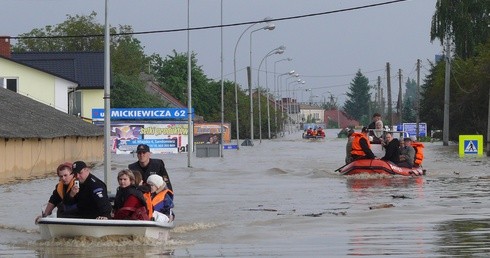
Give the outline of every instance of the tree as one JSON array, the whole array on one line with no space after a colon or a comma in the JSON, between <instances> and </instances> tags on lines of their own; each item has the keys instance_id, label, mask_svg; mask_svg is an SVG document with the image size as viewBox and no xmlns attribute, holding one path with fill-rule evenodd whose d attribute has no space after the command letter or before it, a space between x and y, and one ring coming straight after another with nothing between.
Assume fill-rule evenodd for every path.
<instances>
[{"instance_id":1,"label":"tree","mask_svg":"<svg viewBox=\"0 0 490 258\"><path fill-rule=\"evenodd\" d=\"M113 79L114 80L113 84L114 86L111 91L111 107L116 108L126 108L130 107L149 108L166 107L158 97L154 95L148 94L145 90L145 86L143 82L137 78L133 76L127 76L120 74L116 74Z\"/></svg>"},{"instance_id":2,"label":"tree","mask_svg":"<svg viewBox=\"0 0 490 258\"><path fill-rule=\"evenodd\" d=\"M349 92L346 93L348 99L346 101L343 108L348 115L365 124L369 124L370 114L369 116L371 98L369 82L368 78L363 75L360 70L356 74L349 87Z\"/></svg>"},{"instance_id":3,"label":"tree","mask_svg":"<svg viewBox=\"0 0 490 258\"><path fill-rule=\"evenodd\" d=\"M476 46L487 41L489 36L488 27L488 15L490 11L490 1L486 0L438 0L436 4L436 10L432 18L430 36L431 42L438 38L442 46L448 37L454 43L455 49L455 53L461 58L465 59L474 55Z\"/></svg>"},{"instance_id":4,"label":"tree","mask_svg":"<svg viewBox=\"0 0 490 258\"><path fill-rule=\"evenodd\" d=\"M67 20L55 26L48 25L44 28L31 30L31 32L20 34L21 37L13 47L13 52L99 52L104 51L104 26L96 22L97 12L92 12L89 16L78 15L72 16L67 14ZM112 72L128 75L138 76L143 69L146 62L146 58L139 40L130 35L133 31L132 27L128 25L119 25L118 28L110 27L110 34L123 34L110 37L111 57Z\"/></svg>"}]
</instances>

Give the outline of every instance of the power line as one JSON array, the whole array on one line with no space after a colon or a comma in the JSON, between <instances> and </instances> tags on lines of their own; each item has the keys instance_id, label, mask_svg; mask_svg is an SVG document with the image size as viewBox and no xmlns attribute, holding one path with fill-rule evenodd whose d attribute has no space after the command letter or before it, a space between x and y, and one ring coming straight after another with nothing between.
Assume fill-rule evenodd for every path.
<instances>
[{"instance_id":1,"label":"power line","mask_svg":"<svg viewBox=\"0 0 490 258\"><path fill-rule=\"evenodd\" d=\"M256 20L253 21L220 25L205 26L175 29L135 32L115 33L110 35L113 36L138 35L148 34L165 33L169 33L185 31L189 31L211 29L226 27L231 27L254 24L260 22L264 22L264 20ZM407 0L394 0L385 2L355 7L341 9L330 11L309 14L293 16L286 17L280 18L273 18L266 20L271 22L276 21L280 21L298 19L319 16L352 11L370 8L402 2L409 1ZM103 37L105 34L91 34L87 35L70 35L48 36L21 36L9 37L12 39L38 39L61 38L73 38L96 37Z\"/></svg>"}]
</instances>

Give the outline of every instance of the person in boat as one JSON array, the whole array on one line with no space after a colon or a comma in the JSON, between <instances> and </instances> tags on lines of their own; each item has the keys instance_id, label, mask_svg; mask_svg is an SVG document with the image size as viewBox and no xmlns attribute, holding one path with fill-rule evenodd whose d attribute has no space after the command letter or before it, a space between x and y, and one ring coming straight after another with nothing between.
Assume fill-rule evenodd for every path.
<instances>
[{"instance_id":1,"label":"person in boat","mask_svg":"<svg viewBox=\"0 0 490 258\"><path fill-rule=\"evenodd\" d=\"M352 157L351 153L352 149L352 144L354 137L352 136L354 132L354 130L350 128L346 128L347 132L347 137L346 150L346 154L345 163L347 164L351 162L352 162Z\"/></svg>"},{"instance_id":2,"label":"person in boat","mask_svg":"<svg viewBox=\"0 0 490 258\"><path fill-rule=\"evenodd\" d=\"M152 175L148 177L147 183L150 187L151 191L151 198L152 216L153 220L158 221L166 222L174 220L175 215L172 210L174 206L173 199L173 192L167 188L166 184L161 176L157 175Z\"/></svg>"},{"instance_id":3,"label":"person in boat","mask_svg":"<svg viewBox=\"0 0 490 258\"><path fill-rule=\"evenodd\" d=\"M321 128L323 127L319 127L317 130L317 136L324 137L325 137L325 133L323 129Z\"/></svg>"},{"instance_id":4,"label":"person in boat","mask_svg":"<svg viewBox=\"0 0 490 258\"><path fill-rule=\"evenodd\" d=\"M80 186L78 188L75 184L72 191L75 195L71 204L77 204L77 209L69 212L64 213L64 217L92 219L107 219L111 217L112 207L107 192L106 186L104 182L91 173L91 169L82 161L75 161L72 166L72 170L76 178L79 182Z\"/></svg>"},{"instance_id":5,"label":"person in boat","mask_svg":"<svg viewBox=\"0 0 490 258\"><path fill-rule=\"evenodd\" d=\"M375 159L376 157L372 151L371 152L370 144L368 136L368 129L367 127L363 127L360 133L355 132L351 135L353 136L352 147L351 155L353 160L362 159Z\"/></svg>"},{"instance_id":6,"label":"person in boat","mask_svg":"<svg viewBox=\"0 0 490 258\"><path fill-rule=\"evenodd\" d=\"M399 162L400 154L400 143L398 139L393 137L394 136L390 133L386 133L385 138L386 140L384 144L383 143L385 150L385 154L381 159L381 160L390 161L394 163L394 164L398 164L400 161Z\"/></svg>"},{"instance_id":7,"label":"person in boat","mask_svg":"<svg viewBox=\"0 0 490 258\"><path fill-rule=\"evenodd\" d=\"M169 189L172 190L172 185L164 164L163 160L159 159L152 159L151 156L150 147L145 144L139 144L136 149L138 161L128 165L128 168L133 171L140 171L143 177L143 182L146 182L148 177L151 175L156 174L162 177Z\"/></svg>"},{"instance_id":8,"label":"person in boat","mask_svg":"<svg viewBox=\"0 0 490 258\"><path fill-rule=\"evenodd\" d=\"M383 126L381 116L379 113L374 113L372 117L372 122L368 125L368 129L376 129L376 123L377 121L381 121L381 128L383 128Z\"/></svg>"},{"instance_id":9,"label":"person in boat","mask_svg":"<svg viewBox=\"0 0 490 258\"><path fill-rule=\"evenodd\" d=\"M126 219L149 220L148 212L147 208L147 202L144 196L142 191L140 191L135 183L135 176L131 170L127 169L124 169L119 172L117 177L119 185L115 198L114 203L114 214L113 219L119 219L121 220Z\"/></svg>"},{"instance_id":10,"label":"person in boat","mask_svg":"<svg viewBox=\"0 0 490 258\"><path fill-rule=\"evenodd\" d=\"M372 137L371 143L374 144L382 144L384 140L384 134L383 123L381 120L377 120L375 123L375 129L371 129L369 133L370 138Z\"/></svg>"},{"instance_id":11,"label":"person in boat","mask_svg":"<svg viewBox=\"0 0 490 258\"><path fill-rule=\"evenodd\" d=\"M403 147L401 147L400 154L400 161L397 166L411 168L414 166L415 154L415 150L411 145L412 139L407 137L408 138L404 138L404 140Z\"/></svg>"},{"instance_id":12,"label":"person in boat","mask_svg":"<svg viewBox=\"0 0 490 258\"><path fill-rule=\"evenodd\" d=\"M419 142L412 141L412 143L411 144L415 151L415 155L414 166L421 166L423 161L424 157L423 151L424 147L423 143Z\"/></svg>"},{"instance_id":13,"label":"person in boat","mask_svg":"<svg viewBox=\"0 0 490 258\"><path fill-rule=\"evenodd\" d=\"M59 181L55 187L55 189L52 194L45 209L42 213L42 215L36 217L35 222L37 222L41 217L45 217L51 215L54 208L57 208L57 217L63 217L63 213L72 209L76 209L76 205L65 205L64 201L69 202L68 200L74 198L70 194L74 184L75 178L72 171L72 163L66 162L61 164L57 167L56 172L59 178Z\"/></svg>"},{"instance_id":14,"label":"person in boat","mask_svg":"<svg viewBox=\"0 0 490 258\"><path fill-rule=\"evenodd\" d=\"M151 190L149 185L143 182L142 176L140 172L138 171L132 171L134 175L135 179L135 184L138 190L141 191L146 202L148 214L148 217L150 218L152 217L151 196Z\"/></svg>"},{"instance_id":15,"label":"person in boat","mask_svg":"<svg viewBox=\"0 0 490 258\"><path fill-rule=\"evenodd\" d=\"M313 130L311 127L307 129L309 130L306 131L306 135L308 136L312 136L313 134Z\"/></svg>"}]
</instances>

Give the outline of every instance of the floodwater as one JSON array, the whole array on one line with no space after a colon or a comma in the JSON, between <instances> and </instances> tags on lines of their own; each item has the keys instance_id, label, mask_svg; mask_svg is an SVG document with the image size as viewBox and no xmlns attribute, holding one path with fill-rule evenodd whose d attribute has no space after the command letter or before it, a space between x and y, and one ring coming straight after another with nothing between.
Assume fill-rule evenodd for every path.
<instances>
[{"instance_id":1,"label":"floodwater","mask_svg":"<svg viewBox=\"0 0 490 258\"><path fill-rule=\"evenodd\" d=\"M381 256L402 257L485 257L490 250L490 163L488 157L459 159L456 145L442 146L442 142L426 143L424 165L428 175L416 178L406 177L341 176L334 170L343 165L346 140L336 138L337 130L328 130L325 141L309 141L301 139L301 132L296 132L274 140L254 140L254 147L243 147L239 150L225 150L223 158L191 158L192 169L187 167L187 154L153 155L164 159L175 191L176 226L170 233L170 240L165 243L127 237L94 239L86 238L71 238L42 241L34 219L40 213L54 188L57 178L51 177L0 186L1 201L0 210L0 256L15 257L82 257L87 256L102 257L309 257ZM117 172L137 159L131 155L113 156L113 169L108 189L115 192ZM101 164L93 168L96 175L103 179Z\"/></svg>"}]
</instances>

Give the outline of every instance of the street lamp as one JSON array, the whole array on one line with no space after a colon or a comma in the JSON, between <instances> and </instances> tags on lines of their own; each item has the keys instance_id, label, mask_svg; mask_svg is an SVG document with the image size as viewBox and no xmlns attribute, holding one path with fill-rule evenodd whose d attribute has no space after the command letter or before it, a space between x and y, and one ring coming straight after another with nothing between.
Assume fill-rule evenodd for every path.
<instances>
[{"instance_id":1,"label":"street lamp","mask_svg":"<svg viewBox=\"0 0 490 258\"><path fill-rule=\"evenodd\" d=\"M276 138L277 136L278 131L277 120L277 103L276 98L278 89L277 88L277 84L276 65L277 63L283 61L292 61L292 58L284 58L274 62L274 90L272 96L273 94L274 100L275 119L276 131ZM270 116L269 105L267 106L268 124L268 129L269 139L271 139L270 120Z\"/></svg>"},{"instance_id":2,"label":"street lamp","mask_svg":"<svg viewBox=\"0 0 490 258\"><path fill-rule=\"evenodd\" d=\"M248 72L249 95L250 101L250 135L251 145L253 145L254 134L253 119L253 103L252 84L252 80L251 82L252 74L252 34L257 31L262 30L273 30L275 29L275 25L271 22L267 22L267 25L262 28L254 30L250 32L250 62Z\"/></svg>"},{"instance_id":3,"label":"street lamp","mask_svg":"<svg viewBox=\"0 0 490 258\"><path fill-rule=\"evenodd\" d=\"M264 56L259 65L257 79L257 91L258 95L259 119L259 143L261 143L262 137L262 129L261 124L262 126L261 115L261 101L260 82L260 78L259 80L260 74L260 69L262 64L265 59L266 61L268 57L275 54L283 54L285 50L285 46L281 46L279 47L274 49L269 52ZM266 84L267 104L269 101L268 93L267 78L267 73L266 76ZM269 126L269 140L270 138L270 124ZM266 72L267 70L267 61L266 62ZM269 105L267 105L268 109L269 111Z\"/></svg>"},{"instance_id":4,"label":"street lamp","mask_svg":"<svg viewBox=\"0 0 490 258\"><path fill-rule=\"evenodd\" d=\"M291 75L295 74L295 71L293 70L289 71L289 72L281 74L277 76L278 78L277 93L277 98L280 98L281 110L281 116L284 112L284 106L281 89L282 88L281 83L282 82L281 77L285 75ZM276 106L275 120L276 126L276 135L278 134L278 130L277 111L277 104Z\"/></svg>"},{"instance_id":5,"label":"street lamp","mask_svg":"<svg viewBox=\"0 0 490 258\"><path fill-rule=\"evenodd\" d=\"M299 77L299 75L300 74L296 73L291 76L287 78L286 79L286 93L287 91L286 107L288 112L287 112L289 128L288 127L288 132L291 133L291 116L290 118L291 110L291 92L289 89L289 84L296 82L300 82L302 80L298 78L294 81L288 83L288 79L296 77Z\"/></svg>"},{"instance_id":6,"label":"street lamp","mask_svg":"<svg viewBox=\"0 0 490 258\"><path fill-rule=\"evenodd\" d=\"M237 73L236 64L236 55L238 44L245 33L246 32L253 26L259 23L264 22L268 22L269 18L265 18L263 21L257 22L252 24L245 29L240 36L237 41L234 50L234 56L233 60L234 68L234 75L235 95L235 101L236 129L237 147L237 151L239 148L239 127L238 96L238 85L236 81L236 71ZM261 28L271 30L271 25L269 23L265 26Z\"/></svg>"}]
</instances>

